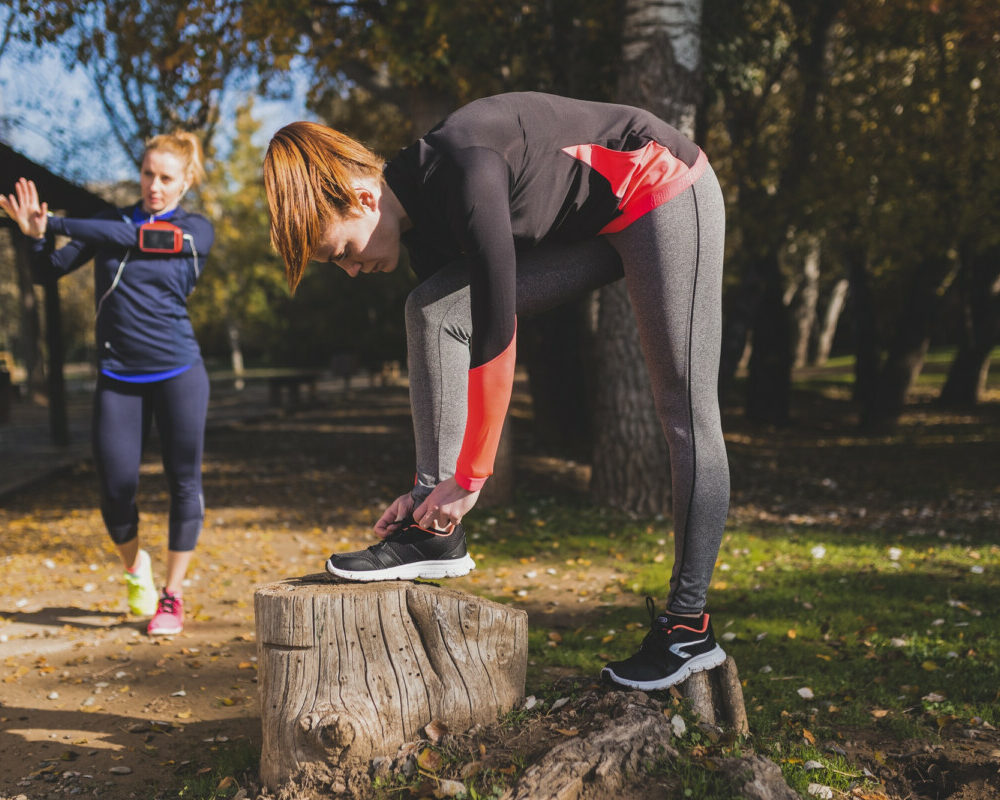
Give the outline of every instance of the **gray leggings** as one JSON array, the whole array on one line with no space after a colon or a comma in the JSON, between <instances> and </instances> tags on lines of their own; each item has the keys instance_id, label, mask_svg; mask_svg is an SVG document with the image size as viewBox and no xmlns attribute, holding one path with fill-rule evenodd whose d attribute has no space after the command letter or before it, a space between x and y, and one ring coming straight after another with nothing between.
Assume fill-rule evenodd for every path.
<instances>
[{"instance_id":1,"label":"gray leggings","mask_svg":"<svg viewBox=\"0 0 1000 800\"><path fill-rule=\"evenodd\" d=\"M717 388L721 333L721 298L724 231L724 204L718 182L711 167L689 190L643 216L621 232L570 245L544 245L517 255L517 314L529 317L624 276L635 316L657 411L667 439L671 468L675 555L667 607L678 614L702 611L729 509L729 472L719 410ZM435 485L453 475L465 429L471 314L467 269L461 262L449 265L415 288L406 301L406 315L410 393L416 445L417 482L412 493L419 503Z\"/></svg>"}]
</instances>

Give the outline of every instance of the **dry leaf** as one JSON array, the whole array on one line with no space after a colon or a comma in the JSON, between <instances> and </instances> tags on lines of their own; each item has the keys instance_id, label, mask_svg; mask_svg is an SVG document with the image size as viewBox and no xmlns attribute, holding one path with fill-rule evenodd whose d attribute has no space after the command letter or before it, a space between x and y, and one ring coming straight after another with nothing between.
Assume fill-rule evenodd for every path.
<instances>
[{"instance_id":1,"label":"dry leaf","mask_svg":"<svg viewBox=\"0 0 1000 800\"><path fill-rule=\"evenodd\" d=\"M432 743L437 744L449 731L448 726L443 722L439 720L433 720L425 726L424 731L427 737Z\"/></svg>"},{"instance_id":2,"label":"dry leaf","mask_svg":"<svg viewBox=\"0 0 1000 800\"><path fill-rule=\"evenodd\" d=\"M565 736L570 737L579 735L579 730L577 728L563 729L565 728L554 727L553 730Z\"/></svg>"},{"instance_id":3,"label":"dry leaf","mask_svg":"<svg viewBox=\"0 0 1000 800\"><path fill-rule=\"evenodd\" d=\"M440 768L442 764L442 758L439 753L429 748L425 748L419 755L416 760L419 768L429 772L437 772Z\"/></svg>"}]
</instances>

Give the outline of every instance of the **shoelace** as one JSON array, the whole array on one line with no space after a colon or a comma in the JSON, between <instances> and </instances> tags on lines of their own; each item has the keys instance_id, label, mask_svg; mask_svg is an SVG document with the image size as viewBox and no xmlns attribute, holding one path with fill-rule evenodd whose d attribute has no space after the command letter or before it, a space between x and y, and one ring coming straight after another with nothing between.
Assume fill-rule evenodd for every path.
<instances>
[{"instance_id":1,"label":"shoelace","mask_svg":"<svg viewBox=\"0 0 1000 800\"><path fill-rule=\"evenodd\" d=\"M168 593L164 592L159 601L159 606L158 610L170 614L175 614L177 605L181 601L177 597Z\"/></svg>"}]
</instances>

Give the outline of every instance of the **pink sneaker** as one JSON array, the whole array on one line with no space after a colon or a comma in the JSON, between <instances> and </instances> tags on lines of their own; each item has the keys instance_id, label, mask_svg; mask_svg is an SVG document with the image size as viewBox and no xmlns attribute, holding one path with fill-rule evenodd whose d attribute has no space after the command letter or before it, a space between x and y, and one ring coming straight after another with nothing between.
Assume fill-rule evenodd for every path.
<instances>
[{"instance_id":1,"label":"pink sneaker","mask_svg":"<svg viewBox=\"0 0 1000 800\"><path fill-rule=\"evenodd\" d=\"M183 629L183 604L182 597L178 594L171 594L164 588L158 603L156 612L148 624L147 633L151 635L168 635L180 633Z\"/></svg>"}]
</instances>

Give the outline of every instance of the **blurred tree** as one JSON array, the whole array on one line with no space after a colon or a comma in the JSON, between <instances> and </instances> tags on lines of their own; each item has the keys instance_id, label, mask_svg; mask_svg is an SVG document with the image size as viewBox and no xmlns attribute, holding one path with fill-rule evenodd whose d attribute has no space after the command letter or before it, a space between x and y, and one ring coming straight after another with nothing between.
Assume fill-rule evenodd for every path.
<instances>
[{"instance_id":1,"label":"blurred tree","mask_svg":"<svg viewBox=\"0 0 1000 800\"><path fill-rule=\"evenodd\" d=\"M858 332L856 390L863 426L889 428L899 419L908 392L918 375L950 294L956 294L967 321L960 327L959 352L943 397L973 403L996 334L990 334L996 306L987 299L995 276L995 249L1000 239L1000 216L995 199L1000 187L996 130L1000 119L1000 52L1000 7L984 0L968 0L947 5L901 2L879 6L850 4L830 58L838 67L830 82L827 120L830 144L823 183L832 188L828 224L848 254L852 272L852 312Z\"/></svg>"},{"instance_id":2,"label":"blurred tree","mask_svg":"<svg viewBox=\"0 0 1000 800\"><path fill-rule=\"evenodd\" d=\"M295 54L299 36L292 19L272 3L223 0L195 3L186 0L139 0L44 0L38 3L19 0L15 29L20 37L56 45L68 66L80 65L89 73L116 140L137 165L141 159L143 141L154 134L182 128L200 133L207 150L217 126L224 94L240 81L246 84L280 75Z\"/></svg>"},{"instance_id":3,"label":"blurred tree","mask_svg":"<svg viewBox=\"0 0 1000 800\"><path fill-rule=\"evenodd\" d=\"M259 359L270 350L277 322L275 308L287 295L281 260L269 245L269 221L260 168L264 152L251 141L261 125L253 119L253 98L237 110L234 139L227 157L217 162L201 192L205 211L214 222L216 238L205 271L189 304L189 312L203 348L209 354L229 352L232 369L238 376L242 372L244 348L248 348L251 356Z\"/></svg>"}]
</instances>

